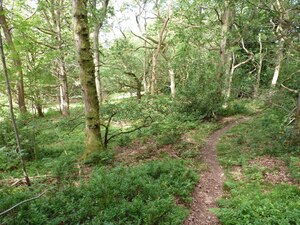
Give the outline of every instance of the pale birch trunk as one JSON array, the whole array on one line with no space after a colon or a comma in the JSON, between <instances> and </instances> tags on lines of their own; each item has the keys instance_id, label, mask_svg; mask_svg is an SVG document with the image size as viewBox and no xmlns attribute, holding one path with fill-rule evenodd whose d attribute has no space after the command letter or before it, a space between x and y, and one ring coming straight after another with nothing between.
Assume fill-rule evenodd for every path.
<instances>
[{"instance_id":1,"label":"pale birch trunk","mask_svg":"<svg viewBox=\"0 0 300 225\"><path fill-rule=\"evenodd\" d=\"M170 86L171 94L172 98L175 98L176 94L176 89L175 78L175 74L173 69L169 66L169 71L168 69L170 80Z\"/></svg>"},{"instance_id":2,"label":"pale birch trunk","mask_svg":"<svg viewBox=\"0 0 300 225\"><path fill-rule=\"evenodd\" d=\"M277 54L277 58L276 59L274 72L271 84L271 87L274 88L276 86L279 76L282 63L283 59L284 59L284 55L283 50L284 52L284 46L285 40L282 36L282 38L280 38L279 43Z\"/></svg>"}]
</instances>

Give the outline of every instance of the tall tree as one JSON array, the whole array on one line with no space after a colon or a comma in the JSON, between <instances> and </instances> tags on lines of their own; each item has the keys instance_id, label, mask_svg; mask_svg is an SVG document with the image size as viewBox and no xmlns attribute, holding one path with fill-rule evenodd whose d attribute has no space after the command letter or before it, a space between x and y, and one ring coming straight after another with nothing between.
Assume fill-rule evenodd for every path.
<instances>
[{"instance_id":1,"label":"tall tree","mask_svg":"<svg viewBox=\"0 0 300 225\"><path fill-rule=\"evenodd\" d=\"M91 51L89 39L89 33L87 13L87 0L73 0L73 14L74 30L76 46L80 71L80 80L83 92L85 108L86 135L86 149L84 154L84 158L87 158L92 153L100 150L102 146L100 132L99 106L99 102L97 97L97 93L95 81L95 67L92 56Z\"/></svg>"},{"instance_id":2,"label":"tall tree","mask_svg":"<svg viewBox=\"0 0 300 225\"><path fill-rule=\"evenodd\" d=\"M101 103L103 99L101 84L100 67L100 63L99 44L99 37L100 29L102 28L108 9L109 0L104 0L102 8L100 9L100 13L97 13L98 9L97 8L97 0L92 0L92 4L93 10L92 8L94 19L93 36L93 56L95 67L95 78L97 93L99 102Z\"/></svg>"},{"instance_id":3,"label":"tall tree","mask_svg":"<svg viewBox=\"0 0 300 225\"><path fill-rule=\"evenodd\" d=\"M11 32L11 29L8 24L6 16L6 13L3 7L2 0L0 2L0 23L2 27L10 52L15 68L17 72L18 79L17 84L17 95L18 105L21 112L23 113L27 111L25 101L25 93L24 88L23 73L22 62L19 54L15 47L13 39Z\"/></svg>"}]
</instances>

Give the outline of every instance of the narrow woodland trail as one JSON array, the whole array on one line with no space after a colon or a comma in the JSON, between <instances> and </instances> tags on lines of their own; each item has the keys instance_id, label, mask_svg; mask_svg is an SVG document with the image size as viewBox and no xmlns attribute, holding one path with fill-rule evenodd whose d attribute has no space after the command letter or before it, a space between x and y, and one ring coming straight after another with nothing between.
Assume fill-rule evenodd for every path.
<instances>
[{"instance_id":1,"label":"narrow woodland trail","mask_svg":"<svg viewBox=\"0 0 300 225\"><path fill-rule=\"evenodd\" d=\"M208 139L202 151L202 158L203 162L207 165L207 170L203 173L201 173L201 177L200 181L196 187L193 194L193 200L191 209L191 213L187 220L184 223L184 225L215 225L220 224L217 217L208 209L217 207L217 201L223 194L224 172L222 168L219 163L217 156L217 145L220 137L223 134L234 126L249 119L247 118L243 118L238 120L231 122L223 128L218 130L211 135Z\"/></svg>"}]
</instances>

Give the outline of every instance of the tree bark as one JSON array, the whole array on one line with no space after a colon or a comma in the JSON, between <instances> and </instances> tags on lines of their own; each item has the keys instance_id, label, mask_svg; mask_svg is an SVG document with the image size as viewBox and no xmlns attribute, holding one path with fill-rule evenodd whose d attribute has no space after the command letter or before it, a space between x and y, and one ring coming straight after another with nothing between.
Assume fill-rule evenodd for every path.
<instances>
[{"instance_id":1,"label":"tree bark","mask_svg":"<svg viewBox=\"0 0 300 225\"><path fill-rule=\"evenodd\" d=\"M285 39L282 36L279 41L279 44L277 53L277 57L276 59L274 72L271 84L271 87L274 88L276 86L278 78L279 78L280 71L283 59L284 59L284 53L283 55Z\"/></svg>"},{"instance_id":2,"label":"tree bark","mask_svg":"<svg viewBox=\"0 0 300 225\"><path fill-rule=\"evenodd\" d=\"M101 28L102 28L104 20L106 16L108 8L109 0L105 0L103 7L103 15L101 16L100 21L96 21L93 32L93 58L95 66L95 78L97 94L99 103L101 104L103 100L102 86L100 72L100 63L99 44L99 33ZM92 4L95 11L97 10L96 4L97 4L96 0L93 0Z\"/></svg>"},{"instance_id":3,"label":"tree bark","mask_svg":"<svg viewBox=\"0 0 300 225\"><path fill-rule=\"evenodd\" d=\"M225 1L224 11L222 15L221 22L221 35L220 50L219 75L220 82L221 84L218 91L222 101L226 100L226 96L228 95L228 84L231 80L231 67L232 55L230 51L229 52L228 35L229 34L233 21L233 13L232 9L230 5L230 1L226 0L228 1ZM226 106L226 101L225 104Z\"/></svg>"},{"instance_id":4,"label":"tree bark","mask_svg":"<svg viewBox=\"0 0 300 225\"><path fill-rule=\"evenodd\" d=\"M261 74L263 62L263 56L264 58L262 51L263 49L261 37L261 33L259 33L259 36L258 36L260 48L259 55L259 62L257 71L256 80L254 87L254 91L253 96L256 97L257 97L259 92L260 86Z\"/></svg>"},{"instance_id":5,"label":"tree bark","mask_svg":"<svg viewBox=\"0 0 300 225\"><path fill-rule=\"evenodd\" d=\"M173 69L169 66L169 70L170 84L171 94L172 98L175 98L176 94L175 78L175 74Z\"/></svg>"},{"instance_id":6,"label":"tree bark","mask_svg":"<svg viewBox=\"0 0 300 225\"><path fill-rule=\"evenodd\" d=\"M23 175L25 179L28 186L31 186L31 183L28 175L26 169L25 162L21 154L21 141L19 135L18 127L17 126L15 117L13 109L13 104L11 90L10 84L8 76L5 58L3 47L2 37L1 30L0 33L0 44L1 56L3 67L6 85L7 92L8 96L9 106L9 110L13 126L14 130L15 137L17 145L16 152L20 159L23 173ZM2 1L1 4L2 6Z\"/></svg>"},{"instance_id":7,"label":"tree bark","mask_svg":"<svg viewBox=\"0 0 300 225\"><path fill-rule=\"evenodd\" d=\"M99 36L100 28L99 24L97 24L94 29L93 44L93 55L95 67L95 78L97 94L99 103L101 104L103 99L102 88L100 76L100 63L99 46Z\"/></svg>"},{"instance_id":8,"label":"tree bark","mask_svg":"<svg viewBox=\"0 0 300 225\"><path fill-rule=\"evenodd\" d=\"M20 56L15 47L11 33L6 19L4 10L2 5L2 1L1 0L0 9L0 23L3 29L4 35L7 42L14 65L17 72L18 79L16 87L17 87L17 99L20 112L24 113L27 112L25 101L24 85L22 64Z\"/></svg>"},{"instance_id":9,"label":"tree bark","mask_svg":"<svg viewBox=\"0 0 300 225\"><path fill-rule=\"evenodd\" d=\"M35 107L37 111L38 115L38 117L44 117L44 114L42 109L43 109L41 104L39 103L35 103Z\"/></svg>"},{"instance_id":10,"label":"tree bark","mask_svg":"<svg viewBox=\"0 0 300 225\"><path fill-rule=\"evenodd\" d=\"M95 67L90 49L89 34L87 12L87 0L73 0L73 14L74 30L76 46L80 71L80 80L83 92L85 108L86 135L86 148L84 153L83 158L87 158L91 154L100 150L102 147L100 132L99 106L99 102L97 97L97 93L95 81Z\"/></svg>"},{"instance_id":11,"label":"tree bark","mask_svg":"<svg viewBox=\"0 0 300 225\"><path fill-rule=\"evenodd\" d=\"M162 45L165 38L165 32L170 18L168 16L164 21L164 23L159 33L159 37L156 49L154 51L152 57L152 77L151 81L152 81L151 91L151 95L154 95L156 91L157 79L157 72L158 56L160 52L161 48Z\"/></svg>"},{"instance_id":12,"label":"tree bark","mask_svg":"<svg viewBox=\"0 0 300 225\"><path fill-rule=\"evenodd\" d=\"M280 0L276 0L275 5L276 6L274 6L277 11L279 15L279 22L277 28L275 25L276 29L274 32L275 34L279 39L279 41L277 55L276 59L274 72L271 84L271 88L275 88L278 78L279 78L281 66L284 59L284 48L285 42L286 28L284 28L283 21L289 21L289 17L288 10L285 9L281 1Z\"/></svg>"}]
</instances>

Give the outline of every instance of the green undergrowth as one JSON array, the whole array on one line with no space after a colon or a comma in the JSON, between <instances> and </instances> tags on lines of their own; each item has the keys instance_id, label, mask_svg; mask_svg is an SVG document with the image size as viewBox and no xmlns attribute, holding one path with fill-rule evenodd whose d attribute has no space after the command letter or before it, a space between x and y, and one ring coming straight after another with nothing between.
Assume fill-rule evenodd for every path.
<instances>
[{"instance_id":1,"label":"green undergrowth","mask_svg":"<svg viewBox=\"0 0 300 225\"><path fill-rule=\"evenodd\" d=\"M132 167L117 167L112 169L108 169L104 167L96 169L92 174L92 178L88 181L82 180L79 186L75 187L74 185L66 186L60 190L52 190L44 196L28 204L22 205L1 219L3 224L15 224L16 220L20 224L132 224L181 224L189 212L183 206L175 205L176 198L184 202L191 202L191 193L198 180L197 174L187 167L184 162L177 160L166 160L160 161L156 161L145 163ZM0 212L5 209L16 203L33 195L34 194L21 188L13 191L13 196L10 188L1 192Z\"/></svg>"},{"instance_id":2,"label":"green undergrowth","mask_svg":"<svg viewBox=\"0 0 300 225\"><path fill-rule=\"evenodd\" d=\"M289 172L293 178L295 183L299 182L300 147L294 144L293 140L290 134L290 127L285 124L286 119L284 113L277 109L272 108L264 111L264 112L248 121L233 128L224 135L219 143L218 148L219 159L226 172L227 179L225 183L225 189L227 193L219 202L220 208L214 210L223 224L228 225L238 224L242 225L247 224L260 224L277 225L300 224L300 191L299 187L285 183L277 183L273 184L264 178L266 173L272 173L273 171L259 164L253 165L251 161L258 157L267 157L284 161L289 169Z\"/></svg>"}]
</instances>

